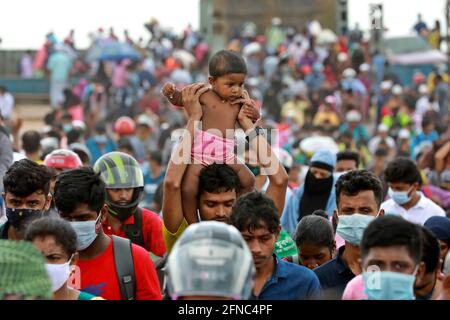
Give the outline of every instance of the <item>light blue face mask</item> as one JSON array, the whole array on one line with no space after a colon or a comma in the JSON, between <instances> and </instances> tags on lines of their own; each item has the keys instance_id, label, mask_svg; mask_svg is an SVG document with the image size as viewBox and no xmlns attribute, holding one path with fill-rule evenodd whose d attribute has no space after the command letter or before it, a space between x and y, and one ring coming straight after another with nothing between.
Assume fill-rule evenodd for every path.
<instances>
[{"instance_id":1,"label":"light blue face mask","mask_svg":"<svg viewBox=\"0 0 450 320\"><path fill-rule=\"evenodd\" d=\"M376 272L363 272L363 278L365 290L365 294L367 295L369 300L414 300L414 285L416 277L415 276L418 269L417 268L413 274L405 274L397 272L380 271Z\"/></svg>"},{"instance_id":2,"label":"light blue face mask","mask_svg":"<svg viewBox=\"0 0 450 320\"><path fill-rule=\"evenodd\" d=\"M408 196L409 193L413 187L411 185L411 188L406 191L393 191L392 188L389 188L388 193L390 198L392 198L397 204L402 205L407 203L411 200L412 196Z\"/></svg>"},{"instance_id":3,"label":"light blue face mask","mask_svg":"<svg viewBox=\"0 0 450 320\"><path fill-rule=\"evenodd\" d=\"M336 232L347 242L353 245L358 246L360 245L362 239L363 233L366 228L375 218L374 216L355 213L350 215L340 215L338 224Z\"/></svg>"},{"instance_id":4,"label":"light blue face mask","mask_svg":"<svg viewBox=\"0 0 450 320\"><path fill-rule=\"evenodd\" d=\"M77 249L78 251L82 251L91 245L98 235L96 231L96 225L102 215L100 213L96 220L84 221L80 221L70 222L75 231L77 235L78 240Z\"/></svg>"}]
</instances>

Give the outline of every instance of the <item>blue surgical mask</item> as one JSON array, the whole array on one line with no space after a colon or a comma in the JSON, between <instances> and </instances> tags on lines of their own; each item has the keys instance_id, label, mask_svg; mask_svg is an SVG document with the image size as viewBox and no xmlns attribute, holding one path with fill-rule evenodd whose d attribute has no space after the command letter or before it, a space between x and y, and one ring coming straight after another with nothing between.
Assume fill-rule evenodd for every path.
<instances>
[{"instance_id":1,"label":"blue surgical mask","mask_svg":"<svg viewBox=\"0 0 450 320\"><path fill-rule=\"evenodd\" d=\"M393 199L397 204L402 205L407 203L411 200L412 196L413 195L409 196L408 195L412 188L412 185L411 188L407 191L393 191L392 188L389 188L388 195L389 193L389 197Z\"/></svg>"},{"instance_id":2,"label":"blue surgical mask","mask_svg":"<svg viewBox=\"0 0 450 320\"><path fill-rule=\"evenodd\" d=\"M77 235L78 240L77 249L78 251L82 251L91 245L98 235L96 231L96 225L102 215L100 213L96 220L85 221L77 222L79 221L71 222L71 224L75 231Z\"/></svg>"},{"instance_id":3,"label":"blue surgical mask","mask_svg":"<svg viewBox=\"0 0 450 320\"><path fill-rule=\"evenodd\" d=\"M380 271L378 272L363 272L363 278L365 290L365 294L367 295L369 300L414 300L414 285L416 277L417 267L416 270L413 274L405 274L397 272Z\"/></svg>"},{"instance_id":4,"label":"blue surgical mask","mask_svg":"<svg viewBox=\"0 0 450 320\"><path fill-rule=\"evenodd\" d=\"M63 130L66 134L67 133L72 130L72 124L68 123L70 124L63 124Z\"/></svg>"},{"instance_id":5,"label":"blue surgical mask","mask_svg":"<svg viewBox=\"0 0 450 320\"><path fill-rule=\"evenodd\" d=\"M98 135L94 136L94 141L99 144L106 144L108 140L108 139L106 135Z\"/></svg>"},{"instance_id":6,"label":"blue surgical mask","mask_svg":"<svg viewBox=\"0 0 450 320\"><path fill-rule=\"evenodd\" d=\"M367 226L373 221L375 217L374 216L356 213L349 215L340 215L338 224L336 232L347 242L353 245L358 246L360 245L362 239L363 233Z\"/></svg>"}]
</instances>

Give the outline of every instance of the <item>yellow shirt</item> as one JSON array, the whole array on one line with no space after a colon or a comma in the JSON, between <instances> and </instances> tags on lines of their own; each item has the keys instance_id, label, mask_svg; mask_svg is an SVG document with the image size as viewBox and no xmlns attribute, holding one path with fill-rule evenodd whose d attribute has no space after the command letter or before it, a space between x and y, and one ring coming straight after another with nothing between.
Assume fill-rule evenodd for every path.
<instances>
[{"instance_id":1,"label":"yellow shirt","mask_svg":"<svg viewBox=\"0 0 450 320\"><path fill-rule=\"evenodd\" d=\"M166 253L170 253L175 243L188 226L187 222L184 218L178 229L175 233L170 233L172 232L168 231L163 222L163 236L166 247Z\"/></svg>"}]
</instances>

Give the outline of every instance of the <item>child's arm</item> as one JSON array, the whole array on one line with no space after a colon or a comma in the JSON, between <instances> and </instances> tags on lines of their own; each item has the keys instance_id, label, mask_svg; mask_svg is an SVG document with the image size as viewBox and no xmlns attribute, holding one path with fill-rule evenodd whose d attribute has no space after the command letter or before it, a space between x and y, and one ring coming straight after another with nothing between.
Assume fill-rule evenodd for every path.
<instances>
[{"instance_id":1,"label":"child's arm","mask_svg":"<svg viewBox=\"0 0 450 320\"><path fill-rule=\"evenodd\" d=\"M184 107L184 105L182 97L182 91L178 90L173 83L167 83L163 86L162 91L163 95L174 105L178 107ZM208 105L212 103L211 101L210 103L212 97L209 93L211 92L209 90L204 92L206 93L201 95L199 100L202 105Z\"/></svg>"},{"instance_id":2,"label":"child's arm","mask_svg":"<svg viewBox=\"0 0 450 320\"><path fill-rule=\"evenodd\" d=\"M162 91L163 95L174 105L179 107L183 107L182 95L181 91L178 90L173 83L167 83L163 86Z\"/></svg>"}]
</instances>

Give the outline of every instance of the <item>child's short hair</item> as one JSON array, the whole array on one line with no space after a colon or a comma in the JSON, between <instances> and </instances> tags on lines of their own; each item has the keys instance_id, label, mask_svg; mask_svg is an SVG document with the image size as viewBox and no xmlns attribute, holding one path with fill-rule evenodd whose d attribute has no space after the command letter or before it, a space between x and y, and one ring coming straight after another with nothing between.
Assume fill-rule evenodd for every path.
<instances>
[{"instance_id":1,"label":"child's short hair","mask_svg":"<svg viewBox=\"0 0 450 320\"><path fill-rule=\"evenodd\" d=\"M240 54L234 51L228 50L222 50L213 55L209 63L209 75L215 78L223 76L227 74L236 73L243 74L247 74L247 70L245 61Z\"/></svg>"}]
</instances>

